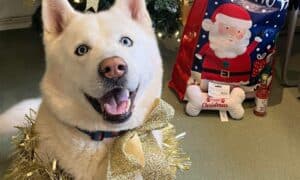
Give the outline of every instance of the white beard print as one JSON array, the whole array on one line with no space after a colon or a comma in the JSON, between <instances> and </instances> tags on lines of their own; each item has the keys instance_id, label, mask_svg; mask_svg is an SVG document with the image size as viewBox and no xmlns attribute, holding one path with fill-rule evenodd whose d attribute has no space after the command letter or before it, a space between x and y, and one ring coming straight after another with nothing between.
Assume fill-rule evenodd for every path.
<instances>
[{"instance_id":1,"label":"white beard print","mask_svg":"<svg viewBox=\"0 0 300 180\"><path fill-rule=\"evenodd\" d=\"M218 58L236 58L236 57L245 53L250 42L251 33L250 30L247 30L246 34L245 34L243 39L239 40L235 38L231 38L228 36L221 35L218 31L218 23L214 23L209 33L209 39L210 47Z\"/></svg>"}]
</instances>

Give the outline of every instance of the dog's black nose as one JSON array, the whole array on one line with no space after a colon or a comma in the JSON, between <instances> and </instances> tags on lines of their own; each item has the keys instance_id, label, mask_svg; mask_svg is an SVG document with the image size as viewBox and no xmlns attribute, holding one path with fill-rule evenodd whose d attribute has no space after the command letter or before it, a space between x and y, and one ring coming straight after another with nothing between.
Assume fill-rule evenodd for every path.
<instances>
[{"instance_id":1,"label":"dog's black nose","mask_svg":"<svg viewBox=\"0 0 300 180\"><path fill-rule=\"evenodd\" d=\"M126 63L122 58L118 57L112 57L110 58L105 59L100 63L99 68L99 74L104 77L110 79L118 79L122 77L127 73L128 69L128 67Z\"/></svg>"}]
</instances>

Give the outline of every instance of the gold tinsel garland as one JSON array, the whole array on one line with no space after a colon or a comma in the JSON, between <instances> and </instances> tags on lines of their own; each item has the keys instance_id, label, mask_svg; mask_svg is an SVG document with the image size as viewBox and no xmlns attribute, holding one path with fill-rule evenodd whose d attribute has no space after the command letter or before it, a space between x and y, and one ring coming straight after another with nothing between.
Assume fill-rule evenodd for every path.
<instances>
[{"instance_id":1,"label":"gold tinsel garland","mask_svg":"<svg viewBox=\"0 0 300 180\"><path fill-rule=\"evenodd\" d=\"M108 174L107 179L117 180L115 179L126 180L131 179L136 172L141 172L145 180L154 178L165 179L175 179L177 169L184 171L189 169L191 165L190 159L186 155L180 147L179 140L183 139L184 134L175 136L176 131L173 125L168 122L173 118L174 114L173 108L162 100L157 100L154 105L153 111L148 116L145 123L142 127L135 129L116 139L115 143L111 150L110 159L110 164L108 168ZM15 137L13 137L13 142L16 146L13 163L6 176L5 179L12 180L18 179L23 180L31 179L38 180L42 179L59 180L68 180L73 179L72 176L59 167L59 162L54 159L44 162L43 162L34 151L38 144L38 136L34 131L35 121L31 112L30 116L25 116L29 124L25 127L18 127L20 133ZM133 146L139 148L140 144L145 160L145 165L139 161L137 157L135 157L131 154L126 153L125 146L128 146L132 140L137 143ZM162 130L163 142L162 149L159 147L152 133L153 130ZM152 172L158 172L155 174Z\"/></svg>"},{"instance_id":2,"label":"gold tinsel garland","mask_svg":"<svg viewBox=\"0 0 300 180\"><path fill-rule=\"evenodd\" d=\"M30 114L25 116L28 123L25 127L16 127L20 131L17 135L12 138L13 144L17 147L13 155L13 161L12 165L9 169L4 179L9 180L44 180L48 179L53 180L69 180L73 179L69 174L65 173L62 169L58 167L56 160L48 161L51 163L46 163L41 160L35 152L35 148L37 147L38 143L38 137L34 130L35 121L33 118L36 114L34 110L30 110Z\"/></svg>"}]
</instances>

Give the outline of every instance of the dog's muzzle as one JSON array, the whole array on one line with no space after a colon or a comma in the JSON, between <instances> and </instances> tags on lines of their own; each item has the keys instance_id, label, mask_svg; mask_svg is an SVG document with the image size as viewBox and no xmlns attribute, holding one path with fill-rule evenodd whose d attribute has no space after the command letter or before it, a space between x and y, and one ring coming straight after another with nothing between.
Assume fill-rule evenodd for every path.
<instances>
[{"instance_id":1,"label":"dog's muzzle","mask_svg":"<svg viewBox=\"0 0 300 180\"><path fill-rule=\"evenodd\" d=\"M134 102L137 92L137 90L133 91L129 91L128 89L124 88L115 88L104 95L103 97L99 98L94 98L86 94L85 95L87 99L94 109L103 116L104 120L109 122L112 123L122 123L126 121L131 117L133 109L134 109Z\"/></svg>"}]
</instances>

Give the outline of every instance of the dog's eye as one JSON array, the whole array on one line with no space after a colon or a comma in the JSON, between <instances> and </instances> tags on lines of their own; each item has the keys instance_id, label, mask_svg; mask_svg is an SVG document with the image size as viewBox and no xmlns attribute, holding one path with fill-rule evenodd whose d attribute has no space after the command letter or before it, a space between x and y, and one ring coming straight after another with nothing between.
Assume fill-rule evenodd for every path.
<instances>
[{"instance_id":1,"label":"dog's eye","mask_svg":"<svg viewBox=\"0 0 300 180\"><path fill-rule=\"evenodd\" d=\"M132 47L134 43L133 40L128 37L123 37L120 39L120 43L124 46L128 47Z\"/></svg>"},{"instance_id":2,"label":"dog's eye","mask_svg":"<svg viewBox=\"0 0 300 180\"><path fill-rule=\"evenodd\" d=\"M79 45L75 51L75 54L78 56L82 56L88 53L90 49L90 47L84 44L80 44L82 45Z\"/></svg>"}]
</instances>

